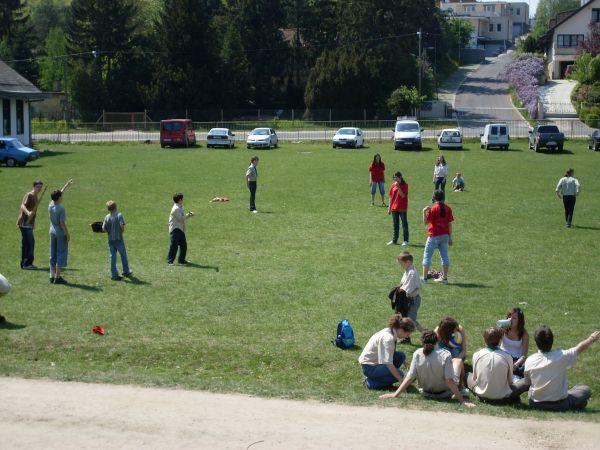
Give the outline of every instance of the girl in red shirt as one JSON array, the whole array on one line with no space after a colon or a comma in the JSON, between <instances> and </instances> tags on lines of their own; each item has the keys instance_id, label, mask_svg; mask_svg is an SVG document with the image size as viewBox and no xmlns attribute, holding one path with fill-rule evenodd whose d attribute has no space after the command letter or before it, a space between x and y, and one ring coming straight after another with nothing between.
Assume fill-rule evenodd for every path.
<instances>
[{"instance_id":1,"label":"girl in red shirt","mask_svg":"<svg viewBox=\"0 0 600 450\"><path fill-rule=\"evenodd\" d=\"M392 215L393 223L393 239L386 245L393 245L397 244L399 235L399 222L402 221L403 235L403 240L402 245L405 246L409 245L409 231L407 219L408 193L408 185L402 176L401 172L396 172L394 175L394 181L391 186L389 192L389 201L388 214Z\"/></svg>"},{"instance_id":2,"label":"girl in red shirt","mask_svg":"<svg viewBox=\"0 0 600 450\"><path fill-rule=\"evenodd\" d=\"M452 228L451 223L454 220L451 208L444 203L444 193L441 189L434 192L435 205L423 208L423 222L428 225L428 236L425 247L423 259L423 278L426 282L432 256L436 248L439 249L442 263L443 278L439 278L434 280L447 285L448 268L450 263L448 255L448 246L452 244Z\"/></svg>"},{"instance_id":3,"label":"girl in red shirt","mask_svg":"<svg viewBox=\"0 0 600 450\"><path fill-rule=\"evenodd\" d=\"M377 187L378 185L383 207L387 206L386 205L384 199L385 190L384 185L385 178L384 177L385 165L381 159L381 155L375 153L373 161L369 167L370 176L371 196L372 198L371 205L374 206L374 200Z\"/></svg>"}]
</instances>

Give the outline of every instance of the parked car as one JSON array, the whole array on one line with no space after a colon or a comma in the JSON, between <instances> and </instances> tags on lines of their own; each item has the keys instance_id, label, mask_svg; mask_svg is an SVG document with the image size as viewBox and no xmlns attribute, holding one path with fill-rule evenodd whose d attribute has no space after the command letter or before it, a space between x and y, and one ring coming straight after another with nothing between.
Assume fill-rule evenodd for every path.
<instances>
[{"instance_id":1,"label":"parked car","mask_svg":"<svg viewBox=\"0 0 600 450\"><path fill-rule=\"evenodd\" d=\"M449 148L455 148L462 149L463 145L463 138L460 130L456 129L443 129L440 134L438 138L438 149Z\"/></svg>"},{"instance_id":2,"label":"parked car","mask_svg":"<svg viewBox=\"0 0 600 450\"><path fill-rule=\"evenodd\" d=\"M588 149L597 151L600 150L600 130L597 130L590 134L588 142Z\"/></svg>"},{"instance_id":3,"label":"parked car","mask_svg":"<svg viewBox=\"0 0 600 450\"><path fill-rule=\"evenodd\" d=\"M344 127L339 129L333 137L332 142L332 148L341 147L349 147L356 148L364 146L364 133L359 128L349 127Z\"/></svg>"},{"instance_id":4,"label":"parked car","mask_svg":"<svg viewBox=\"0 0 600 450\"><path fill-rule=\"evenodd\" d=\"M560 152L563 150L564 142L564 134L560 132L556 125L537 125L534 129L529 131L529 136L528 140L530 149L534 149L537 153L542 148L554 149Z\"/></svg>"},{"instance_id":5,"label":"parked car","mask_svg":"<svg viewBox=\"0 0 600 450\"><path fill-rule=\"evenodd\" d=\"M235 140L234 139L235 135L230 129L226 128L213 128L208 132L207 139L207 148L213 147L217 147L221 146L229 148L234 148L235 144Z\"/></svg>"},{"instance_id":6,"label":"parked car","mask_svg":"<svg viewBox=\"0 0 600 450\"><path fill-rule=\"evenodd\" d=\"M246 141L246 145L248 149L253 148L272 148L277 147L278 143L278 138L276 133L274 129L268 128L255 128L248 136Z\"/></svg>"},{"instance_id":7,"label":"parked car","mask_svg":"<svg viewBox=\"0 0 600 450\"><path fill-rule=\"evenodd\" d=\"M480 134L480 147L486 150L493 147L508 150L510 144L509 127L505 124L497 123L495 124L486 124L483 134Z\"/></svg>"},{"instance_id":8,"label":"parked car","mask_svg":"<svg viewBox=\"0 0 600 450\"><path fill-rule=\"evenodd\" d=\"M423 130L420 126L418 121L412 120L400 120L396 122L394 130L394 149L397 150L401 148L411 148L422 149L421 134Z\"/></svg>"},{"instance_id":9,"label":"parked car","mask_svg":"<svg viewBox=\"0 0 600 450\"><path fill-rule=\"evenodd\" d=\"M167 145L172 146L183 146L188 147L196 144L196 137L191 119L171 119L167 120L162 120L160 124L160 144L163 149Z\"/></svg>"},{"instance_id":10,"label":"parked car","mask_svg":"<svg viewBox=\"0 0 600 450\"><path fill-rule=\"evenodd\" d=\"M23 167L29 162L33 161L39 158L39 152L24 145L17 138L8 138L2 137L0 140L0 163L4 163L9 167L13 167L17 165Z\"/></svg>"}]
</instances>

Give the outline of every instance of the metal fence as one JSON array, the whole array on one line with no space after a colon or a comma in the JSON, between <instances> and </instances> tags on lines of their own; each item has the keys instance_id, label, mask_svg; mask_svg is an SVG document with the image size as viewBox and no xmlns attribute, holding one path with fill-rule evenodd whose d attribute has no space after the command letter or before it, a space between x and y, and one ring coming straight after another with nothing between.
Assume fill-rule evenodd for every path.
<instances>
[{"instance_id":1,"label":"metal fence","mask_svg":"<svg viewBox=\"0 0 600 450\"><path fill-rule=\"evenodd\" d=\"M193 122L198 142L205 140L209 130L215 127L229 128L236 134L235 139L244 142L250 131L257 127L270 127L275 129L281 141L330 141L340 127L360 127L364 132L367 140L373 142L384 142L392 139L395 120L348 120L346 121L297 121L285 124L285 127L277 127L278 123L273 121ZM160 122L136 123L134 128L131 123L91 123L37 122L33 121L32 126L32 135L34 139L61 142L158 142L160 134ZM478 138L489 121L450 119L442 120L420 120L424 139L435 139L444 128L459 128L465 138ZM589 136L592 130L580 121L571 119L559 119L543 122L556 124L567 138L581 138ZM526 120L504 121L509 127L510 136L517 138L527 137L532 127Z\"/></svg>"}]
</instances>

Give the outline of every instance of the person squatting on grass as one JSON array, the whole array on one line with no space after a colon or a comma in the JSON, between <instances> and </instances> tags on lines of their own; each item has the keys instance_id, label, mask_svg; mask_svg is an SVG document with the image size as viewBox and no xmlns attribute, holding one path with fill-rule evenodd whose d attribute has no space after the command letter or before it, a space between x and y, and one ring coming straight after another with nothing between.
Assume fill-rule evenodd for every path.
<instances>
[{"instance_id":1,"label":"person squatting on grass","mask_svg":"<svg viewBox=\"0 0 600 450\"><path fill-rule=\"evenodd\" d=\"M406 355L402 352L396 350L396 341L402 339L409 337L411 333L415 331L415 325L410 318L402 318L400 314L395 314L388 320L388 326L372 336L365 346L358 360L361 365L362 372L366 378L363 384L368 389L385 389L390 387L397 381L401 382L403 379L403 374L400 368L405 361Z\"/></svg>"},{"instance_id":2,"label":"person squatting on grass","mask_svg":"<svg viewBox=\"0 0 600 450\"><path fill-rule=\"evenodd\" d=\"M116 261L116 256L117 252L120 254L123 271L123 276L131 276L132 274L129 268L128 259L123 238L123 233L125 229L125 222L122 213L118 211L115 201L109 200L106 205L109 212L105 217L103 221L102 228L103 232L108 233L108 243L110 259L110 263L111 279L117 281L122 279L117 270Z\"/></svg>"},{"instance_id":3,"label":"person squatting on grass","mask_svg":"<svg viewBox=\"0 0 600 450\"><path fill-rule=\"evenodd\" d=\"M249 210L254 213L258 212L256 208L255 201L257 186L257 176L258 178L257 166L259 162L259 156L253 156L250 161L250 164L246 172L246 180L247 186L250 192L249 205Z\"/></svg>"},{"instance_id":4,"label":"person squatting on grass","mask_svg":"<svg viewBox=\"0 0 600 450\"><path fill-rule=\"evenodd\" d=\"M464 191L465 185L464 177L463 179L461 173L457 172L455 177L452 181L453 185L453 191L455 192Z\"/></svg>"},{"instance_id":5,"label":"person squatting on grass","mask_svg":"<svg viewBox=\"0 0 600 450\"><path fill-rule=\"evenodd\" d=\"M448 350L452 357L452 364L455 375L455 382L462 390L465 374L464 361L466 357L467 347L467 341L465 329L454 318L447 317L441 320L435 331L438 337L437 347Z\"/></svg>"},{"instance_id":6,"label":"person squatting on grass","mask_svg":"<svg viewBox=\"0 0 600 450\"><path fill-rule=\"evenodd\" d=\"M553 334L550 328L544 325L536 330L534 338L539 351L529 356L525 362L525 376L524 381L530 385L528 396L530 406L536 408L557 411L564 411L574 409L584 409L591 394L591 389L586 385L578 384L569 390L566 373L567 369L575 363L578 355L599 339L600 331L593 331L590 336L572 348L565 350L557 349L553 350Z\"/></svg>"},{"instance_id":7,"label":"person squatting on grass","mask_svg":"<svg viewBox=\"0 0 600 450\"><path fill-rule=\"evenodd\" d=\"M393 236L391 241L389 241L387 245L393 245L397 244L399 236L399 222L402 221L403 235L403 240L402 245L405 246L409 245L409 228L407 219L408 193L409 186L403 178L401 172L397 171L394 175L394 181L391 186L389 192L389 201L388 214L392 215L393 223Z\"/></svg>"},{"instance_id":8,"label":"person squatting on grass","mask_svg":"<svg viewBox=\"0 0 600 450\"><path fill-rule=\"evenodd\" d=\"M468 374L467 383L470 390L482 401L500 404L518 402L520 395L528 390L529 385L521 379L513 384L513 361L511 356L500 348L500 344L503 339L503 331L492 326L484 331L483 336L486 347L479 350L473 356L473 372Z\"/></svg>"},{"instance_id":9,"label":"person squatting on grass","mask_svg":"<svg viewBox=\"0 0 600 450\"><path fill-rule=\"evenodd\" d=\"M185 213L183 206L184 195L178 192L174 194L173 199L174 203L170 213L169 220L170 246L167 258L166 264L173 265L179 248L179 252L178 263L184 265L188 263L186 259L187 249L187 244L185 232L187 218L193 217L194 213L192 212Z\"/></svg>"},{"instance_id":10,"label":"person squatting on grass","mask_svg":"<svg viewBox=\"0 0 600 450\"><path fill-rule=\"evenodd\" d=\"M385 178L384 173L385 169L385 165L381 159L380 154L375 154L372 162L369 167L370 176L371 198L371 206L374 206L374 200L377 188L378 186L381 197L381 204L384 208L386 206L384 197L385 193Z\"/></svg>"},{"instance_id":11,"label":"person squatting on grass","mask_svg":"<svg viewBox=\"0 0 600 450\"><path fill-rule=\"evenodd\" d=\"M31 191L25 194L21 204L17 225L21 231L22 239L22 246L20 268L27 270L34 270L38 268L33 264L34 260L35 239L34 234L35 219L37 208L39 201L38 197L43 186L42 180L35 180Z\"/></svg>"},{"instance_id":12,"label":"person squatting on grass","mask_svg":"<svg viewBox=\"0 0 600 450\"><path fill-rule=\"evenodd\" d=\"M1 274L0 275L0 297L2 297L7 294L10 290L11 289L11 285L7 279ZM0 323L6 322L6 318L2 315L0 313Z\"/></svg>"},{"instance_id":13,"label":"person squatting on grass","mask_svg":"<svg viewBox=\"0 0 600 450\"><path fill-rule=\"evenodd\" d=\"M401 252L398 258L398 262L404 271L401 281L400 287L407 295L409 302L409 309L407 315L414 323L416 327L420 332L424 329L417 320L417 316L421 301L420 293L423 282L413 264L413 256L408 252ZM403 343L410 343L410 338L406 337L403 341Z\"/></svg>"},{"instance_id":14,"label":"person squatting on grass","mask_svg":"<svg viewBox=\"0 0 600 450\"><path fill-rule=\"evenodd\" d=\"M556 196L560 199L562 193L562 197L565 213L565 217L566 227L571 227L576 200L576 198L580 191L580 183L574 176L574 169L569 168L564 175L559 181L556 188Z\"/></svg>"},{"instance_id":15,"label":"person squatting on grass","mask_svg":"<svg viewBox=\"0 0 600 450\"><path fill-rule=\"evenodd\" d=\"M408 388L413 381L417 380L419 385L419 392L426 397L436 399L448 399L453 395L462 404L468 407L476 406L464 398L459 389L455 380L455 375L452 363L452 356L449 351L436 345L438 337L435 331L429 330L424 330L421 335L422 347L414 352L408 373L397 390L393 393L388 393L380 396L381 399L393 398L397 397Z\"/></svg>"},{"instance_id":16,"label":"person squatting on grass","mask_svg":"<svg viewBox=\"0 0 600 450\"><path fill-rule=\"evenodd\" d=\"M445 159L443 155L440 155L437 159L434 168L433 178L434 188L434 193L440 189L443 193L442 202L445 198L445 190L446 182L448 174L448 167ZM435 199L434 195L432 195L432 204Z\"/></svg>"},{"instance_id":17,"label":"person squatting on grass","mask_svg":"<svg viewBox=\"0 0 600 450\"><path fill-rule=\"evenodd\" d=\"M500 348L509 354L513 360L513 374L522 379L524 375L524 364L527 357L529 344L529 336L525 328L525 320L523 311L519 307L515 307L507 312L506 318L511 320L510 328L503 330L504 334L501 341Z\"/></svg>"},{"instance_id":18,"label":"person squatting on grass","mask_svg":"<svg viewBox=\"0 0 600 450\"><path fill-rule=\"evenodd\" d=\"M436 248L439 250L442 262L442 267L443 277L434 280L446 284L448 284L448 271L450 263L448 255L448 246L452 246L452 223L454 219L451 208L444 203L444 193L440 190L435 190L434 197L436 201L433 206L426 206L423 210L423 222L428 225L428 236L424 250L423 263L423 280L426 281L430 266L432 256Z\"/></svg>"},{"instance_id":19,"label":"person squatting on grass","mask_svg":"<svg viewBox=\"0 0 600 450\"><path fill-rule=\"evenodd\" d=\"M68 259L68 244L70 240L70 235L66 223L66 211L63 205L63 193L72 182L70 179L61 190L56 190L51 193L51 201L49 205L48 210L50 225L50 258L49 262L50 266L50 283L57 284L67 284L66 280L61 275L62 270L67 267Z\"/></svg>"}]
</instances>

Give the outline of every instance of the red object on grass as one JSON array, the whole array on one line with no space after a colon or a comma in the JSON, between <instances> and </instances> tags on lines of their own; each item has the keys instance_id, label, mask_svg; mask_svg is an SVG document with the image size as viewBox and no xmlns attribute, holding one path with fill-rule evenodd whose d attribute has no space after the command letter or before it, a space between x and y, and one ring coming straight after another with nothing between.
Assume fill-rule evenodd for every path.
<instances>
[{"instance_id":1,"label":"red object on grass","mask_svg":"<svg viewBox=\"0 0 600 450\"><path fill-rule=\"evenodd\" d=\"M94 333L104 335L106 334L106 330L102 327L98 325L95 325L92 329L91 331Z\"/></svg>"}]
</instances>

